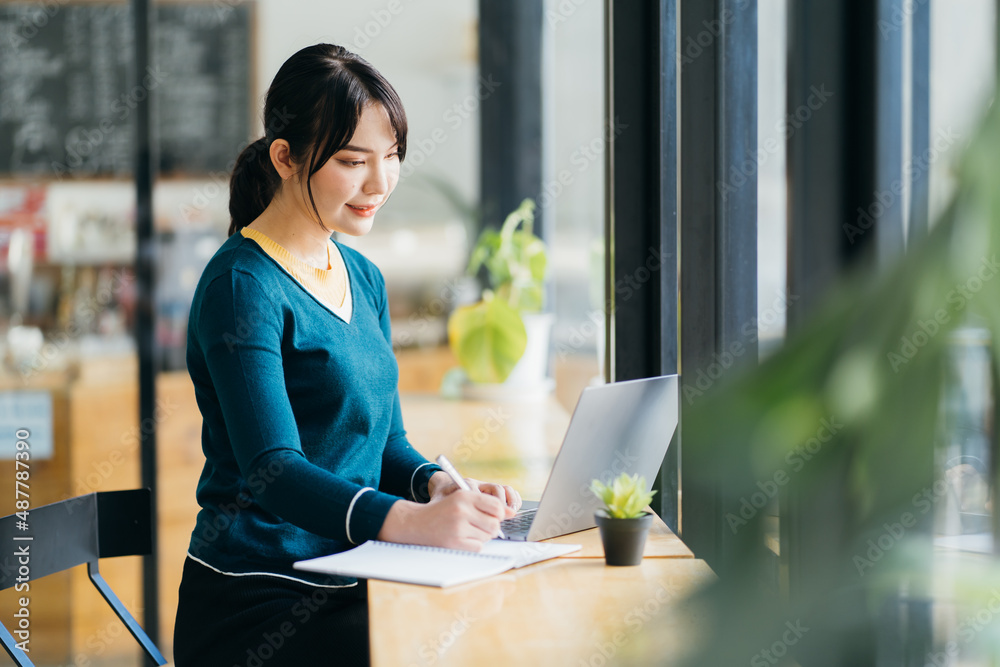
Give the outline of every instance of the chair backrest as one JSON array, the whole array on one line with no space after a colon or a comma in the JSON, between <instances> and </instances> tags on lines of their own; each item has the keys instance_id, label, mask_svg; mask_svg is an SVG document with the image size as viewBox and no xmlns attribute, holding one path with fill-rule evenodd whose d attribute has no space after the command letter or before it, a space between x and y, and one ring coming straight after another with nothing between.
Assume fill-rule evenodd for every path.
<instances>
[{"instance_id":1,"label":"chair backrest","mask_svg":"<svg viewBox=\"0 0 1000 667\"><path fill-rule=\"evenodd\" d=\"M149 489L130 490L92 493L31 509L26 513L15 514L0 518L0 543L12 546L0 563L0 591L12 587L21 582L34 580L87 563L91 580L147 652L160 664L165 664L163 657L103 580L97 568L99 558L133 555L146 555L152 553L152 530L151 497ZM0 638L4 647L18 665L32 665L26 656L11 644L11 635L0 626Z\"/></svg>"},{"instance_id":2,"label":"chair backrest","mask_svg":"<svg viewBox=\"0 0 1000 667\"><path fill-rule=\"evenodd\" d=\"M28 580L36 579L105 557L150 554L152 548L151 502L149 489L93 493L30 509L26 521L16 514L0 518L0 543L29 548ZM0 564L0 591L14 586L19 575L18 557L8 553Z\"/></svg>"}]
</instances>

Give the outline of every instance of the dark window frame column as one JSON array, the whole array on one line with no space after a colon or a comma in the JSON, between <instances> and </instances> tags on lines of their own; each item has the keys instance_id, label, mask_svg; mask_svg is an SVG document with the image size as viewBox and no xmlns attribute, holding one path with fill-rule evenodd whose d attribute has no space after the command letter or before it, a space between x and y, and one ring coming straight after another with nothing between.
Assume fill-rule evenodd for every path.
<instances>
[{"instance_id":1,"label":"dark window frame column","mask_svg":"<svg viewBox=\"0 0 1000 667\"><path fill-rule=\"evenodd\" d=\"M608 0L606 17L608 65L608 121L624 129L613 141L608 155L607 256L608 333L611 358L607 376L616 381L688 370L682 379L681 422L657 482L663 519L679 531L697 555L717 565L728 545L720 489L702 486L698 481L710 476L690 465L682 466L683 448L700 444L686 441L683 425L684 388L692 389L697 368L707 369L722 353L737 343L742 349L741 362L756 362L756 193L757 101L756 3L743 0L662 0L654 4ZM664 261L658 280L637 285L646 261L657 251ZM679 255L688 269L679 273Z\"/></svg>"},{"instance_id":2,"label":"dark window frame column","mask_svg":"<svg viewBox=\"0 0 1000 667\"><path fill-rule=\"evenodd\" d=\"M155 91L151 91L136 105L136 147L134 168L136 192L136 270L137 284L136 335L139 371L139 419L143 434L140 451L141 486L150 489L151 520L153 525L151 553L142 558L143 626L153 645L160 645L157 475L155 329L154 291L155 287L155 246L153 222L153 187L156 176L156 156L152 136L151 117L152 101ZM150 0L132 0L132 9L135 46L135 62L131 77L138 86L150 65L155 21L155 10ZM156 664L146 655L144 661L146 665Z\"/></svg>"},{"instance_id":3,"label":"dark window frame column","mask_svg":"<svg viewBox=\"0 0 1000 667\"><path fill-rule=\"evenodd\" d=\"M529 196L539 203L543 187L543 56L544 0L479 0L479 69L483 93L480 102L480 145L481 149L480 178L481 226L499 228L505 216ZM535 209L535 233L547 243L552 242L554 223L545 210Z\"/></svg>"},{"instance_id":4,"label":"dark window frame column","mask_svg":"<svg viewBox=\"0 0 1000 667\"><path fill-rule=\"evenodd\" d=\"M607 0L605 18L607 95L606 102L606 125L612 138L606 156L606 338L607 342L606 377L612 382L677 373L677 181L676 0L634 2L630 0ZM653 486L658 492L652 505L671 530L678 530L679 451L676 434Z\"/></svg>"},{"instance_id":5,"label":"dark window frame column","mask_svg":"<svg viewBox=\"0 0 1000 667\"><path fill-rule=\"evenodd\" d=\"M680 332L682 485L682 538L698 558L703 558L722 576L737 553L737 540L750 539L747 531L736 535L726 522L726 514L739 511L725 495L712 470L698 468L684 453L712 445L685 428L684 412L705 394L704 377L716 382L757 360L757 78L757 4L752 0L683 0L679 14L680 73L680 241L681 263L680 298L682 304ZM715 369L722 369L722 377L716 377Z\"/></svg>"}]
</instances>

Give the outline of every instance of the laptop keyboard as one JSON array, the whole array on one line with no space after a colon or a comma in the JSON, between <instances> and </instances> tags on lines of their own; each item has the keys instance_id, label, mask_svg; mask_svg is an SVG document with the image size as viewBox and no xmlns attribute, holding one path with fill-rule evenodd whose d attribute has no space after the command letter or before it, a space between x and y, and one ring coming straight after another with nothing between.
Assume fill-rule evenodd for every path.
<instances>
[{"instance_id":1,"label":"laptop keyboard","mask_svg":"<svg viewBox=\"0 0 1000 667\"><path fill-rule=\"evenodd\" d=\"M538 508L534 508L520 512L513 517L501 521L501 529L506 533L523 532L528 530L535 517Z\"/></svg>"}]
</instances>

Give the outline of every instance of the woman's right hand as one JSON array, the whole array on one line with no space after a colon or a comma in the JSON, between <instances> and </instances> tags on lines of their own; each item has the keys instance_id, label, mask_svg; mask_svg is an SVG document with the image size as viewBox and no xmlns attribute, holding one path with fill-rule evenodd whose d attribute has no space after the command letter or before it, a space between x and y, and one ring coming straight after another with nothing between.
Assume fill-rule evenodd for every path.
<instances>
[{"instance_id":1,"label":"woman's right hand","mask_svg":"<svg viewBox=\"0 0 1000 667\"><path fill-rule=\"evenodd\" d=\"M498 535L501 520L512 516L516 513L495 496L475 491L459 490L425 504L401 500L392 505L376 538L385 541L425 545L479 552L486 541Z\"/></svg>"}]
</instances>

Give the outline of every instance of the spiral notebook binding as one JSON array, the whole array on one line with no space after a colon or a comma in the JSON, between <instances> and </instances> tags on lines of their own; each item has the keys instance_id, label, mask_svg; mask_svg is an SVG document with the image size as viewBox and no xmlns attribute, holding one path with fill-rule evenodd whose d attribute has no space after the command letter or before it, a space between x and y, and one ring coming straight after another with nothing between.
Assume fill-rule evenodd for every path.
<instances>
[{"instance_id":1,"label":"spiral notebook binding","mask_svg":"<svg viewBox=\"0 0 1000 667\"><path fill-rule=\"evenodd\" d=\"M464 557L475 557L493 560L510 560L510 557L493 554L486 554L475 552L431 546L403 543L388 542L377 540L371 540L376 544L388 546L394 548L414 549L418 550L460 555Z\"/></svg>"}]
</instances>

